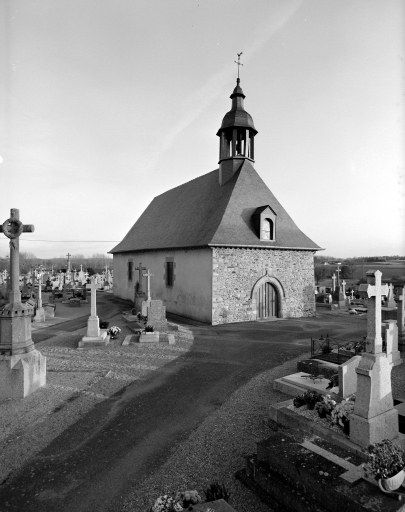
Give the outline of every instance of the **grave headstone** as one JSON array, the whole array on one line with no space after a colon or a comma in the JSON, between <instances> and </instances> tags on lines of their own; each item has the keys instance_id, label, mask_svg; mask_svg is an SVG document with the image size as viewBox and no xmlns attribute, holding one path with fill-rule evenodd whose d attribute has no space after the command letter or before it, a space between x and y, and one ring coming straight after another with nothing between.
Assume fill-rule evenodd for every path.
<instances>
[{"instance_id":1,"label":"grave headstone","mask_svg":"<svg viewBox=\"0 0 405 512\"><path fill-rule=\"evenodd\" d=\"M397 321L393 320L386 320L384 323L384 332L385 340L387 357L393 366L396 366L402 363L401 355L398 349L398 332Z\"/></svg>"},{"instance_id":2,"label":"grave headstone","mask_svg":"<svg viewBox=\"0 0 405 512\"><path fill-rule=\"evenodd\" d=\"M394 297L394 288L391 282L388 287L388 293L384 306L390 308L396 308L397 306Z\"/></svg>"},{"instance_id":3,"label":"grave headstone","mask_svg":"<svg viewBox=\"0 0 405 512\"><path fill-rule=\"evenodd\" d=\"M381 298L387 291L387 285L381 285L381 271L367 271L368 297L366 351L362 355L359 365L356 369L357 377L357 391L354 411L350 419L350 440L356 444L365 448L374 443L387 439L395 439L398 435L398 412L393 406L391 379L392 364L387 357L387 353L382 351L381 323Z\"/></svg>"},{"instance_id":4,"label":"grave headstone","mask_svg":"<svg viewBox=\"0 0 405 512\"><path fill-rule=\"evenodd\" d=\"M0 229L10 240L10 261L11 289L9 295L9 302L0 313L0 398L23 398L46 384L46 359L34 346L31 336L31 317L33 313L33 308L31 304L21 302L21 294L19 288L19 236L24 232L29 233L34 231L34 225L24 225L19 219L19 209L11 209L10 218L4 222Z\"/></svg>"},{"instance_id":5,"label":"grave headstone","mask_svg":"<svg viewBox=\"0 0 405 512\"><path fill-rule=\"evenodd\" d=\"M147 325L153 327L158 330L163 329L167 327L166 314L166 308L163 304L163 301L159 300L150 300L149 305L147 308Z\"/></svg>"},{"instance_id":6,"label":"grave headstone","mask_svg":"<svg viewBox=\"0 0 405 512\"><path fill-rule=\"evenodd\" d=\"M338 366L339 386L339 398L344 399L355 393L357 389L357 376L356 369L360 362L362 356L358 355L341 364Z\"/></svg>"}]
</instances>

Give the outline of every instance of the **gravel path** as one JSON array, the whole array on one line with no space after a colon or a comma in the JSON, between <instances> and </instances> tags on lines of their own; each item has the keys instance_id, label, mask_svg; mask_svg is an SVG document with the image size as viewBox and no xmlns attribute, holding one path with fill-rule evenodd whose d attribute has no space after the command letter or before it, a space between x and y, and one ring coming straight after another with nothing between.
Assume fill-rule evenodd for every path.
<instances>
[{"instance_id":1,"label":"gravel path","mask_svg":"<svg viewBox=\"0 0 405 512\"><path fill-rule=\"evenodd\" d=\"M262 373L254 378L247 384L236 391L227 402L204 421L176 451L157 473L140 485L135 487L120 512L136 512L147 511L159 495L187 489L197 489L202 497L205 488L215 480L223 481L232 492L230 503L238 512L269 512L271 509L263 503L234 477L235 472L245 466L244 456L256 452L256 443L272 433L265 423L268 416L268 406L272 403L285 400L286 396L279 392L273 390L273 380L284 375L295 372L298 359L293 359L282 365Z\"/></svg>"},{"instance_id":2,"label":"gravel path","mask_svg":"<svg viewBox=\"0 0 405 512\"><path fill-rule=\"evenodd\" d=\"M193 343L192 331L180 326L178 331L173 331L177 344L159 343L146 345L137 343L121 346L124 336L131 333L119 315L110 319L110 326L117 325L123 329L120 338L99 349L77 350L77 345L87 329L82 329L72 332L62 332L36 346L47 359L47 385L23 399L0 399L0 483L5 480L48 445L65 430L83 417L97 404L116 393L135 380L143 379L147 375L188 351Z\"/></svg>"}]
</instances>

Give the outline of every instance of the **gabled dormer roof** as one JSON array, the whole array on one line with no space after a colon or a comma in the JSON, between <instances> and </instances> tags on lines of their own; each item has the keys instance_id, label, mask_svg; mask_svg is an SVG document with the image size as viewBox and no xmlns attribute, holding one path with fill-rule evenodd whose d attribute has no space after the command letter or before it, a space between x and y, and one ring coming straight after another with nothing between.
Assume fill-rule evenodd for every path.
<instances>
[{"instance_id":1,"label":"gabled dormer roof","mask_svg":"<svg viewBox=\"0 0 405 512\"><path fill-rule=\"evenodd\" d=\"M109 252L114 254L124 252L205 247L212 246L234 246L312 250L313 252L321 248L307 237L296 225L260 177L248 160L244 160L239 170L221 187L218 182L218 169L159 195L154 199L121 242ZM264 241L259 239L253 225L252 215L260 207L257 205L268 205L277 216L277 239L273 241Z\"/></svg>"},{"instance_id":2,"label":"gabled dormer roof","mask_svg":"<svg viewBox=\"0 0 405 512\"><path fill-rule=\"evenodd\" d=\"M264 206L259 207L254 211L253 215L259 215L267 210L271 212L275 215L277 215L275 211L268 205L266 205Z\"/></svg>"}]
</instances>

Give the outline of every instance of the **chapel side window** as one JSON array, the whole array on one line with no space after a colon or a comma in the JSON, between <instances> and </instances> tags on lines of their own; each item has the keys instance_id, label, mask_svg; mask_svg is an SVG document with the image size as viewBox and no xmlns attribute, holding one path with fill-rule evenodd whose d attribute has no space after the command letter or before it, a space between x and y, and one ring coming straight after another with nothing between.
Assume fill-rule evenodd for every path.
<instances>
[{"instance_id":1,"label":"chapel side window","mask_svg":"<svg viewBox=\"0 0 405 512\"><path fill-rule=\"evenodd\" d=\"M168 287L172 287L173 285L173 261L167 261L166 264L166 284Z\"/></svg>"},{"instance_id":2,"label":"chapel side window","mask_svg":"<svg viewBox=\"0 0 405 512\"><path fill-rule=\"evenodd\" d=\"M132 261L128 261L127 264L128 280L131 281L132 281L133 277L133 263Z\"/></svg>"}]
</instances>

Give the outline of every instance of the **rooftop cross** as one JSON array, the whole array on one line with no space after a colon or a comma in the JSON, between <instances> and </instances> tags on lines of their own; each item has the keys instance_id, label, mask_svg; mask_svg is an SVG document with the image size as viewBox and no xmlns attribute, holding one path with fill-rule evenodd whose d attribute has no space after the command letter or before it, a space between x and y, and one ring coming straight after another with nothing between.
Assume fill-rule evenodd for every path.
<instances>
[{"instance_id":1,"label":"rooftop cross","mask_svg":"<svg viewBox=\"0 0 405 512\"><path fill-rule=\"evenodd\" d=\"M239 61L233 61L237 64L238 68L238 81L239 79L239 72L240 66L244 66L243 65L240 61L240 56L244 53L242 52L238 53L237 52L238 60Z\"/></svg>"}]
</instances>

